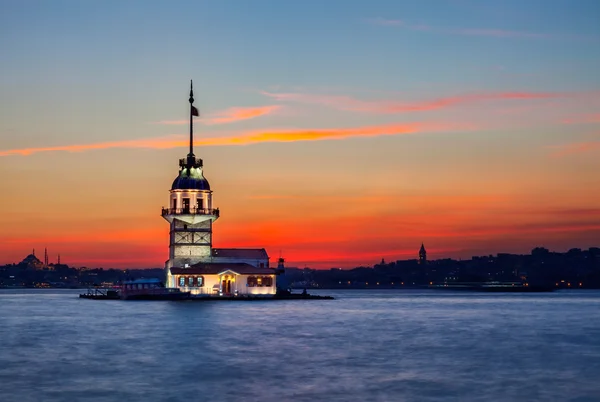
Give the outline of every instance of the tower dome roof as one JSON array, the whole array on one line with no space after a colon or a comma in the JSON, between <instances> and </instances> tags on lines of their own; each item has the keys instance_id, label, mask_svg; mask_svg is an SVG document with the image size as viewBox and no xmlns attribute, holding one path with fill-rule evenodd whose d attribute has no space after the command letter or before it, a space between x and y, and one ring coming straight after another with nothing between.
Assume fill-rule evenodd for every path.
<instances>
[{"instance_id":1,"label":"tower dome roof","mask_svg":"<svg viewBox=\"0 0 600 402\"><path fill-rule=\"evenodd\" d=\"M192 167L188 168L183 168L177 178L173 182L171 190L210 190L210 185L206 178L203 176L201 167Z\"/></svg>"}]
</instances>

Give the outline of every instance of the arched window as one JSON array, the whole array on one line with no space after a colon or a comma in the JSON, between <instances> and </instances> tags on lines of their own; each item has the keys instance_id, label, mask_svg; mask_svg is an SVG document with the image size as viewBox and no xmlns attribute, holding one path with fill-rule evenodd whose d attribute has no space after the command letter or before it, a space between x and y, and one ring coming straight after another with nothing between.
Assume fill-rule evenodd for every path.
<instances>
[{"instance_id":1,"label":"arched window","mask_svg":"<svg viewBox=\"0 0 600 402\"><path fill-rule=\"evenodd\" d=\"M184 287L185 285L185 277L181 276L179 278L179 285L180 287Z\"/></svg>"},{"instance_id":2,"label":"arched window","mask_svg":"<svg viewBox=\"0 0 600 402\"><path fill-rule=\"evenodd\" d=\"M194 277L188 277L188 286L193 287L194 285Z\"/></svg>"},{"instance_id":3,"label":"arched window","mask_svg":"<svg viewBox=\"0 0 600 402\"><path fill-rule=\"evenodd\" d=\"M203 287L204 283L204 279L203 276L199 276L198 278L197 276L197 286L199 287Z\"/></svg>"}]
</instances>

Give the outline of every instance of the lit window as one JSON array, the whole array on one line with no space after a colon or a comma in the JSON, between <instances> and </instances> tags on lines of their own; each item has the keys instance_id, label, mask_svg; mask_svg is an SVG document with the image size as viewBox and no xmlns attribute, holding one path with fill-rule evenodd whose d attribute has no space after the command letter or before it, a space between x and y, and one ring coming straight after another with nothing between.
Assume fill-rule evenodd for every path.
<instances>
[{"instance_id":1,"label":"lit window","mask_svg":"<svg viewBox=\"0 0 600 402\"><path fill-rule=\"evenodd\" d=\"M197 278L197 286L199 287L203 287L204 283L204 281L202 276L201 276Z\"/></svg>"},{"instance_id":2,"label":"lit window","mask_svg":"<svg viewBox=\"0 0 600 402\"><path fill-rule=\"evenodd\" d=\"M256 284L257 278L252 276L251 276L247 278L247 286L249 287L253 287L257 286Z\"/></svg>"},{"instance_id":3,"label":"lit window","mask_svg":"<svg viewBox=\"0 0 600 402\"><path fill-rule=\"evenodd\" d=\"M179 286L181 287L185 286L185 277L181 276L179 279Z\"/></svg>"},{"instance_id":4,"label":"lit window","mask_svg":"<svg viewBox=\"0 0 600 402\"><path fill-rule=\"evenodd\" d=\"M261 287L263 286L262 279L263 279L262 277L258 277L257 280L257 286Z\"/></svg>"}]
</instances>

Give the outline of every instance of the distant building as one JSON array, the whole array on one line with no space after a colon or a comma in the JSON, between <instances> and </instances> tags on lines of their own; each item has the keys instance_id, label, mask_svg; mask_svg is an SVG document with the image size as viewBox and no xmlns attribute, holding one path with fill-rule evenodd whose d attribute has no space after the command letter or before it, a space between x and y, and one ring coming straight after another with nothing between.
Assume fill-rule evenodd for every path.
<instances>
[{"instance_id":1,"label":"distant building","mask_svg":"<svg viewBox=\"0 0 600 402\"><path fill-rule=\"evenodd\" d=\"M220 216L220 210L213 207L212 194L209 183L203 174L203 160L195 157L193 150L193 116L200 115L194 105L193 90L190 89L190 143L187 158L179 160L179 172L171 187L168 207L162 209L162 217L170 223L169 257L165 265L166 286L190 292L195 295L219 295L254 294L272 295L276 293L275 269L269 268L269 257L265 249L212 248L212 225Z\"/></svg>"},{"instance_id":2,"label":"distant building","mask_svg":"<svg viewBox=\"0 0 600 402\"><path fill-rule=\"evenodd\" d=\"M419 251L419 264L426 264L427 262L427 253L423 243L422 244Z\"/></svg>"},{"instance_id":3,"label":"distant building","mask_svg":"<svg viewBox=\"0 0 600 402\"><path fill-rule=\"evenodd\" d=\"M29 269L41 269L44 267L44 263L38 259L35 255L35 249L33 249L31 254L30 254L23 259L18 265L24 268Z\"/></svg>"}]
</instances>

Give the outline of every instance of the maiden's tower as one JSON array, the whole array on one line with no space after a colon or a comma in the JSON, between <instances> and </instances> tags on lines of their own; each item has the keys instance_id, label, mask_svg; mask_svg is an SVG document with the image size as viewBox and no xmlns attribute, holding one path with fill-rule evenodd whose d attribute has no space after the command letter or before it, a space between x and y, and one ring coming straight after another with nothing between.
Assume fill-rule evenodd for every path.
<instances>
[{"instance_id":1,"label":"maiden's tower","mask_svg":"<svg viewBox=\"0 0 600 402\"><path fill-rule=\"evenodd\" d=\"M194 154L193 118L200 115L194 104L192 85L190 91L189 153L186 158L179 160L179 171L171 186L168 207L162 207L162 217L170 223L169 242L169 257L165 265L166 283L168 287L189 291L195 296L226 296L250 294L255 295L274 295L276 291L275 269L269 268L269 257L265 249L225 248L213 248L213 223L220 217L220 210L213 207L213 193L203 171L203 161Z\"/></svg>"}]
</instances>

